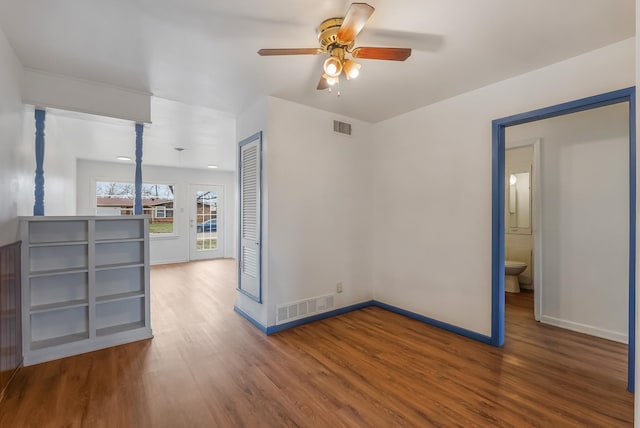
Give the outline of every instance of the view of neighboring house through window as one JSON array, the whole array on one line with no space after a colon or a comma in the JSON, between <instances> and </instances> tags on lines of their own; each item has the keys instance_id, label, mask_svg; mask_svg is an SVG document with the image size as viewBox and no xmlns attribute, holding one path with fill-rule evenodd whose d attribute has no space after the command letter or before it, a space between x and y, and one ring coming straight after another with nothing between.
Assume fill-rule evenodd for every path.
<instances>
[{"instance_id":1,"label":"view of neighboring house through window","mask_svg":"<svg viewBox=\"0 0 640 428\"><path fill-rule=\"evenodd\" d=\"M149 229L150 233L173 233L174 217L174 186L170 184L155 184L143 183L142 188L142 196L143 214L150 215L150 224ZM96 215L114 216L134 214L135 192L135 183L96 181Z\"/></svg>"}]
</instances>

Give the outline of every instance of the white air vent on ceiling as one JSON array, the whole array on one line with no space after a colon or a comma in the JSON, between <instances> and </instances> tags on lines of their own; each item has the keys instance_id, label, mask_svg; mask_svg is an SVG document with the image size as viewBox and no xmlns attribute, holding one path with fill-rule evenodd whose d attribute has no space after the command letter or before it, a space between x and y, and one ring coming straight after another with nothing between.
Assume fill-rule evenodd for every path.
<instances>
[{"instance_id":1,"label":"white air vent on ceiling","mask_svg":"<svg viewBox=\"0 0 640 428\"><path fill-rule=\"evenodd\" d=\"M334 132L345 135L349 135L350 136L352 131L352 127L350 123L342 122L334 119L333 124L333 128Z\"/></svg>"},{"instance_id":2,"label":"white air vent on ceiling","mask_svg":"<svg viewBox=\"0 0 640 428\"><path fill-rule=\"evenodd\" d=\"M329 311L334 309L335 302L334 295L325 295L327 296L322 296L295 302L291 302L283 304L277 306L277 317L276 324L280 324L307 317L316 314Z\"/></svg>"}]
</instances>

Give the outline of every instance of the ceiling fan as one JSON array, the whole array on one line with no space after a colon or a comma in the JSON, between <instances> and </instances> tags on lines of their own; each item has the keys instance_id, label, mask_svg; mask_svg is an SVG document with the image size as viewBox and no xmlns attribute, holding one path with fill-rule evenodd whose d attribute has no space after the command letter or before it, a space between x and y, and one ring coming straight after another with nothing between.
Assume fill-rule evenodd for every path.
<instances>
[{"instance_id":1,"label":"ceiling fan","mask_svg":"<svg viewBox=\"0 0 640 428\"><path fill-rule=\"evenodd\" d=\"M354 58L383 60L404 61L411 55L411 48L361 47L354 48L355 39L375 10L372 6L365 3L352 3L344 18L330 18L320 23L318 39L320 44L319 48L262 49L257 52L262 56L285 55L308 55L329 54L323 65L323 73L316 89L321 90L329 88L339 82L340 75L344 72L347 79L353 79L358 76L361 65L354 61Z\"/></svg>"}]
</instances>

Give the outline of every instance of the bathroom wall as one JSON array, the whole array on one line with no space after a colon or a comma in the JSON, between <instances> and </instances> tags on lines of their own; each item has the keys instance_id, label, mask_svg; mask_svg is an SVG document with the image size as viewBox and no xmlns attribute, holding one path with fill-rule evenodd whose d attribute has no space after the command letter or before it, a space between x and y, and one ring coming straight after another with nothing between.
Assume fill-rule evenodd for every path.
<instances>
[{"instance_id":1,"label":"bathroom wall","mask_svg":"<svg viewBox=\"0 0 640 428\"><path fill-rule=\"evenodd\" d=\"M533 237L531 233L512 233L508 227L509 209L509 204L505 203L506 216L505 227L505 259L524 262L528 265L526 269L519 277L519 280L521 288L528 289L533 289ZM505 191L509 192L509 171L515 171L519 172L530 171L533 161L533 145L526 145L528 146L514 148L506 150L505 155ZM506 141L507 148L512 142ZM505 201L508 201L508 195L505 195Z\"/></svg>"},{"instance_id":2,"label":"bathroom wall","mask_svg":"<svg viewBox=\"0 0 640 428\"><path fill-rule=\"evenodd\" d=\"M627 341L628 318L629 190L628 104L624 103L514 127L507 129L507 141L541 136L541 188L538 194L542 202L541 235L541 321L547 323L623 342Z\"/></svg>"}]
</instances>

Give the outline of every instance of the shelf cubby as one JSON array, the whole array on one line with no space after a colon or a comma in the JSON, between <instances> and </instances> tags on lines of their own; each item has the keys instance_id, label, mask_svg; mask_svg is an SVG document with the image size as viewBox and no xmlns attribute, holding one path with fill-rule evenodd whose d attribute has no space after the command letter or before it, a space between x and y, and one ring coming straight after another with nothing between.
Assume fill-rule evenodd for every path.
<instances>
[{"instance_id":1,"label":"shelf cubby","mask_svg":"<svg viewBox=\"0 0 640 428\"><path fill-rule=\"evenodd\" d=\"M83 242L88 241L88 231L87 222L82 220L65 220L61 221L55 221L55 227L52 227L52 223L48 221L42 221L31 223L29 229L28 243L31 245L40 244L45 244Z\"/></svg>"},{"instance_id":2,"label":"shelf cubby","mask_svg":"<svg viewBox=\"0 0 640 428\"><path fill-rule=\"evenodd\" d=\"M142 263L144 259L144 241L135 241L96 243L95 250L95 263L96 267L110 266L115 265L129 265Z\"/></svg>"},{"instance_id":3,"label":"shelf cubby","mask_svg":"<svg viewBox=\"0 0 640 428\"><path fill-rule=\"evenodd\" d=\"M140 264L135 266L123 267L115 269L96 270L95 278L96 282L96 300L106 299L110 296L133 293L140 293L144 294L144 276L145 274L144 265Z\"/></svg>"},{"instance_id":4,"label":"shelf cubby","mask_svg":"<svg viewBox=\"0 0 640 428\"><path fill-rule=\"evenodd\" d=\"M87 304L82 306L75 306L68 308L60 308L59 310L34 313L30 313L31 335L29 342L40 342L40 346L48 341L53 343L58 341L62 338L85 334L88 338L89 331L88 310Z\"/></svg>"},{"instance_id":5,"label":"shelf cubby","mask_svg":"<svg viewBox=\"0 0 640 428\"><path fill-rule=\"evenodd\" d=\"M144 322L141 321L137 322L133 322L125 324L120 324L108 327L97 329L96 335L100 337L102 336L106 336L119 333L136 330L144 327Z\"/></svg>"},{"instance_id":6,"label":"shelf cubby","mask_svg":"<svg viewBox=\"0 0 640 428\"><path fill-rule=\"evenodd\" d=\"M145 303L144 295L141 295L136 298L132 298L124 300L117 300L99 301L96 305L96 330L115 327L121 325L129 325L135 323L144 323L145 313L144 307Z\"/></svg>"},{"instance_id":7,"label":"shelf cubby","mask_svg":"<svg viewBox=\"0 0 640 428\"><path fill-rule=\"evenodd\" d=\"M74 245L65 245L57 247L31 247L29 250L30 270L30 274L38 274L44 272L57 272L87 268L88 264L87 248L87 244L78 244Z\"/></svg>"},{"instance_id":8,"label":"shelf cubby","mask_svg":"<svg viewBox=\"0 0 640 428\"><path fill-rule=\"evenodd\" d=\"M40 306L73 301L88 301L88 272L83 270L82 272L78 272L46 276L45 275L30 278L30 303L32 308Z\"/></svg>"},{"instance_id":9,"label":"shelf cubby","mask_svg":"<svg viewBox=\"0 0 640 428\"><path fill-rule=\"evenodd\" d=\"M129 219L125 217L124 218L112 219L103 219L97 218L95 222L95 238L96 242L117 240L140 239L144 239L144 226L138 219Z\"/></svg>"},{"instance_id":10,"label":"shelf cubby","mask_svg":"<svg viewBox=\"0 0 640 428\"><path fill-rule=\"evenodd\" d=\"M68 335L55 337L47 339L41 340L31 341L31 350L35 351L39 350L63 345L88 339L89 337L88 332L82 332L80 333L70 334Z\"/></svg>"}]
</instances>

